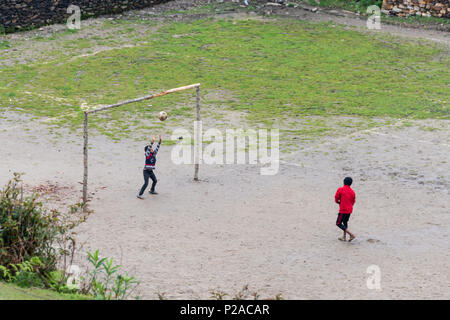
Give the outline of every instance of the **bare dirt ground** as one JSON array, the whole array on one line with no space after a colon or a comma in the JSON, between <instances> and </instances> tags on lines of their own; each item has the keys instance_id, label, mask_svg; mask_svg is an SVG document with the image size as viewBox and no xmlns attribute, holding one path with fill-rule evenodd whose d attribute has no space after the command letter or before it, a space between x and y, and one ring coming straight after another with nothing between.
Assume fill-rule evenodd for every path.
<instances>
[{"instance_id":1,"label":"bare dirt ground","mask_svg":"<svg viewBox=\"0 0 450 320\"><path fill-rule=\"evenodd\" d=\"M140 279L139 296L154 300L158 291L170 299L189 298L210 298L210 289L235 293L247 284L263 297L273 297L280 292L286 299L386 299L449 298L450 284L447 273L450 266L449 241L450 166L447 162L450 154L448 122L432 121L436 131L420 130L421 122L409 127L386 127L352 134L344 138L332 138L319 144L310 144L297 154L284 155L279 174L272 176L260 176L258 166L243 165L201 166L201 182L192 182L193 168L187 165L175 166L170 159L170 147L163 145L159 156L157 174L159 196L146 195L143 201L134 197L142 183L142 150L145 143L125 140L115 143L101 136L91 138L90 163L91 208L95 211L79 229L79 241L85 243L79 259L81 263L83 251L100 249L102 254L119 260L126 270ZM45 126L10 125L4 120L0 127L0 151L3 156L0 165L0 183L4 184L13 172L25 172L24 180L30 186L44 185L49 181L65 194L58 193L53 202L55 206L69 205L79 199L82 174L81 135L65 133L62 139L52 137ZM334 193L345 175L353 175L357 201L350 225L358 237L353 243L342 243L336 239L341 234L334 224L338 207L333 202ZM381 291L369 290L366 285L367 267L374 264L381 268Z\"/></svg>"},{"instance_id":2,"label":"bare dirt ground","mask_svg":"<svg viewBox=\"0 0 450 320\"><path fill-rule=\"evenodd\" d=\"M157 196L146 195L143 201L136 199L136 194L142 183L143 147L148 141L123 140L114 142L102 136L92 136L90 154L90 208L95 211L79 229L79 241L85 243L77 261L83 265L85 251L99 249L102 255L112 257L121 262L124 269L141 280L138 294L143 298L156 300L158 291L170 299L193 298L210 298L210 290L219 290L234 294L246 284L263 297L273 297L279 293L287 299L449 299L450 236L450 132L448 121L426 120L395 124L362 131L352 131L299 146L295 153L283 153L279 173L274 176L260 176L258 166L241 165L201 166L199 182L192 182L193 167L186 165L175 166L170 159L171 146L163 145L159 155L156 173L158 177ZM47 126L36 121L30 122L22 115L4 111L0 125L0 185L4 185L14 172L23 172L27 189L53 194L51 206L64 207L79 200L82 175L82 134L58 129L58 135L49 134ZM336 239L341 234L335 223L337 207L332 200L345 175L353 176L357 202L349 225L358 237L353 243L342 243ZM379 265L381 272L381 290L369 290L366 285L369 265ZM447 32L413 30L406 33L448 44ZM31 54L25 41L17 38L31 33L10 35L11 41L23 41L22 59L11 63L20 63L39 57L38 53ZM358 23L335 15L323 19L344 19L343 23ZM323 16L298 8L305 12L305 18ZM106 17L88 22L94 24ZM188 1L174 1L182 5ZM213 124L205 119L207 127ZM95 27L88 32L95 34Z\"/></svg>"}]
</instances>

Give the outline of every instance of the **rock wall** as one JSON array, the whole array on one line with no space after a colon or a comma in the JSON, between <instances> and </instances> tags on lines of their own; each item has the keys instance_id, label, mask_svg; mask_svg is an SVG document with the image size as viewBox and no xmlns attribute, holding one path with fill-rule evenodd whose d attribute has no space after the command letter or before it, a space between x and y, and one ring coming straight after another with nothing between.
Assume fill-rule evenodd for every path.
<instances>
[{"instance_id":1,"label":"rock wall","mask_svg":"<svg viewBox=\"0 0 450 320\"><path fill-rule=\"evenodd\" d=\"M388 13L392 15L403 16L426 16L430 17L430 16L450 18L450 0L383 0L383 12Z\"/></svg>"},{"instance_id":2,"label":"rock wall","mask_svg":"<svg viewBox=\"0 0 450 320\"><path fill-rule=\"evenodd\" d=\"M27 28L36 27L48 24L65 22L71 14L67 13L67 8L71 5L75 5L80 7L83 18L113 13L119 13L127 10L138 9L169 1L171 0L0 0L0 28L9 31L13 31Z\"/></svg>"}]
</instances>

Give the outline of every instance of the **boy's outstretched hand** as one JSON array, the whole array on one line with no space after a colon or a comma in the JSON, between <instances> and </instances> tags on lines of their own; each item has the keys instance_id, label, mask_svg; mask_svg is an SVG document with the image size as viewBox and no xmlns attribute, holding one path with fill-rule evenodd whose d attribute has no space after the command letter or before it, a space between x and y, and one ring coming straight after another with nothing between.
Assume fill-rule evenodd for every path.
<instances>
[{"instance_id":1,"label":"boy's outstretched hand","mask_svg":"<svg viewBox=\"0 0 450 320\"><path fill-rule=\"evenodd\" d=\"M160 134L159 137L159 143L161 143L162 139Z\"/></svg>"}]
</instances>

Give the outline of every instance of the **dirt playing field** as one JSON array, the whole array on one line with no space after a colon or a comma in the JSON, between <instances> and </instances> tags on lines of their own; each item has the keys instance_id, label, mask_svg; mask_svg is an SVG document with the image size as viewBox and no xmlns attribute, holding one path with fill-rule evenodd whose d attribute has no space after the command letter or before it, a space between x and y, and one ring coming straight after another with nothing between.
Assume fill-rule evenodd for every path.
<instances>
[{"instance_id":1,"label":"dirt playing field","mask_svg":"<svg viewBox=\"0 0 450 320\"><path fill-rule=\"evenodd\" d=\"M450 293L450 237L450 129L448 120L431 120L389 121L373 119L380 124L371 129L335 128L337 133L311 142L299 142L295 151L282 153L279 174L272 176L260 176L259 166L243 165L200 166L200 182L193 182L194 167L189 165L174 165L170 158L171 146L163 144L170 137L164 134L156 171L159 195L144 194L145 200L135 199L142 182L143 149L150 137L137 137L115 141L98 134L90 138L89 169L90 207L94 212L78 230L79 242L84 244L76 262L84 266L84 252L99 249L102 256L114 257L130 273L141 281L136 294L145 299L157 299L159 293L170 299L209 299L213 290L234 294L248 284L251 291L257 291L262 298L272 298L280 293L284 299L450 299ZM23 179L29 189L45 185L51 192L49 205L63 207L80 200L83 169L81 133L59 128L50 133L45 121L28 118L23 114L6 110L0 113L0 186L4 185L14 172L24 172ZM358 236L352 243L344 243L336 239L342 234L335 224L338 207L334 202L334 194L346 175L353 176L357 202L348 226ZM375 264L381 269L381 290L368 289L366 282L369 276L366 268ZM223 111L235 128L239 126L238 113ZM339 123L356 120L349 117L330 117L327 121ZM428 31L441 42L449 35L435 31ZM204 127L212 126L215 122L205 114Z\"/></svg>"},{"instance_id":2,"label":"dirt playing field","mask_svg":"<svg viewBox=\"0 0 450 320\"><path fill-rule=\"evenodd\" d=\"M426 132L414 126L402 129L386 128L354 134L345 138L335 137L320 145L310 146L317 152L286 156L277 176L261 176L257 166L201 166L199 183L192 182L193 166L175 166L170 161L170 147L162 146L157 169L159 196L146 195L143 201L136 199L136 193L142 182L142 150L145 142L125 141L114 143L99 136L91 139L90 168L91 207L95 212L79 230L80 241L85 243L82 251L100 249L103 255L114 257L132 274L137 275L141 281L140 297L156 299L156 292L165 293L167 298L209 298L212 289L235 293L245 284L265 297L274 297L278 292L287 299L413 298L449 298L449 282L447 271L450 266L449 241L449 139L448 123L435 122L434 126L444 126L441 130ZM24 180L31 185L45 184L49 180L67 192L57 203L70 204L79 198L82 165L80 137L72 134L56 139L48 134L45 127L23 124L13 127L3 122L0 129L2 161L0 167L2 185L15 172L25 172ZM358 237L353 243L342 243L336 239L341 234L334 224L338 207L333 202L334 193L345 175L353 176L358 201L349 224ZM366 289L367 267L374 264L382 269L381 291Z\"/></svg>"}]
</instances>

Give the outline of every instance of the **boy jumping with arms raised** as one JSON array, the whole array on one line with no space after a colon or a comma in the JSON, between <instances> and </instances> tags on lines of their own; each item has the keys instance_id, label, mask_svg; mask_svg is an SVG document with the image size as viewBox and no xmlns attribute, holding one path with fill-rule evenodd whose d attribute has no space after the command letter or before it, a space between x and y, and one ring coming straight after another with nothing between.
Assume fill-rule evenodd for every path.
<instances>
[{"instance_id":1,"label":"boy jumping with arms raised","mask_svg":"<svg viewBox=\"0 0 450 320\"><path fill-rule=\"evenodd\" d=\"M344 180L344 186L338 189L335 195L335 201L339 206L339 211L337 219L336 224L343 232L343 237L340 237L339 240L346 241L346 234L350 235L349 242L355 239L355 235L348 230L348 221L353 210L353 206L355 203L355 193L350 186L351 186L352 182L352 178L347 176Z\"/></svg>"},{"instance_id":2,"label":"boy jumping with arms raised","mask_svg":"<svg viewBox=\"0 0 450 320\"><path fill-rule=\"evenodd\" d=\"M160 147L162 139L159 135L159 141L157 147L153 150L153 145L156 139L153 135L152 141L149 145L145 147L145 158L146 156L145 165L143 171L144 180L144 184L141 189L139 194L138 194L137 198L142 199L144 198L142 196L149 183L149 178L152 179L152 184L151 188L149 192L151 194L155 194L156 196L155 188L157 181L154 171L156 162L156 155Z\"/></svg>"}]
</instances>

